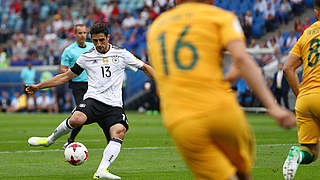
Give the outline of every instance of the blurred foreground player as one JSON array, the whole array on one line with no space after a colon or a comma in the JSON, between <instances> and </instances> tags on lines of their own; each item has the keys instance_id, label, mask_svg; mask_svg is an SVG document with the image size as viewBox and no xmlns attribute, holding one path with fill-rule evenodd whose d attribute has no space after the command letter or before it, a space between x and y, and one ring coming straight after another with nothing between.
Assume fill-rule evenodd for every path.
<instances>
[{"instance_id":1,"label":"blurred foreground player","mask_svg":"<svg viewBox=\"0 0 320 180\"><path fill-rule=\"evenodd\" d=\"M213 1L207 0L178 0L178 6L160 15L151 26L148 33L147 43L151 63L156 72L155 77L161 100L161 108L164 122L180 153L188 165L196 179L200 180L211 179L224 180L251 179L250 174L254 159L255 149L255 143L244 114L236 100L236 96L228 91L231 87L229 82L235 79L239 74L246 80L257 96L267 109L269 115L275 119L281 127L290 128L295 125L295 119L292 113L278 105L273 96L264 83L261 71L251 57L247 54L242 29L236 17L231 13L211 5ZM226 48L231 54L234 64L229 73L223 78L222 59L222 52Z\"/></svg>"}]
</instances>

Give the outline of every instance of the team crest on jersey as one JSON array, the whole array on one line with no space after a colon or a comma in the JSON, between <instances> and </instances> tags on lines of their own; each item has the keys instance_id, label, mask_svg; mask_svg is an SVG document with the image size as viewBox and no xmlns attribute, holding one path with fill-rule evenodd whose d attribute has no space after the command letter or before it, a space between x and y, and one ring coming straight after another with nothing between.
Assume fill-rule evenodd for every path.
<instances>
[{"instance_id":1,"label":"team crest on jersey","mask_svg":"<svg viewBox=\"0 0 320 180\"><path fill-rule=\"evenodd\" d=\"M112 56L112 61L114 64L118 64L120 60L119 61L119 56Z\"/></svg>"},{"instance_id":2,"label":"team crest on jersey","mask_svg":"<svg viewBox=\"0 0 320 180\"><path fill-rule=\"evenodd\" d=\"M102 61L104 64L108 64L108 58L106 57L102 59Z\"/></svg>"}]
</instances>

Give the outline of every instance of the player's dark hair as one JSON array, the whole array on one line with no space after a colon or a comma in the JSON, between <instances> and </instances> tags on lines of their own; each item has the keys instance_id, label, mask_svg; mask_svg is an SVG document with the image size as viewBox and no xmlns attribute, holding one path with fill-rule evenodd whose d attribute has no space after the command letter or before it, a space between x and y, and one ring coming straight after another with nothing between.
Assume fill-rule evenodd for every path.
<instances>
[{"instance_id":1,"label":"player's dark hair","mask_svg":"<svg viewBox=\"0 0 320 180\"><path fill-rule=\"evenodd\" d=\"M105 34L106 38L108 36L109 32L108 33L108 28L107 24L103 23L96 23L91 27L90 32L91 37L93 34L97 34L101 33Z\"/></svg>"},{"instance_id":2,"label":"player's dark hair","mask_svg":"<svg viewBox=\"0 0 320 180\"><path fill-rule=\"evenodd\" d=\"M314 0L314 8L318 9L319 11L320 9L320 0Z\"/></svg>"},{"instance_id":3,"label":"player's dark hair","mask_svg":"<svg viewBox=\"0 0 320 180\"><path fill-rule=\"evenodd\" d=\"M86 24L78 24L74 25L74 33L77 33L77 28L80 27L86 27Z\"/></svg>"}]
</instances>

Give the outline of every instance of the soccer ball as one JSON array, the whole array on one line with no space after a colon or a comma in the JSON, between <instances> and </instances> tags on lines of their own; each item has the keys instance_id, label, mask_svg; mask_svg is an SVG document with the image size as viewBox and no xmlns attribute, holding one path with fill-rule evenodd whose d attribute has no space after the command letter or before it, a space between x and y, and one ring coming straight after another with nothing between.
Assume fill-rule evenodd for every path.
<instances>
[{"instance_id":1,"label":"soccer ball","mask_svg":"<svg viewBox=\"0 0 320 180\"><path fill-rule=\"evenodd\" d=\"M81 165L83 163L87 160L88 155L88 151L86 147L81 143L77 142L75 142L70 144L65 148L64 154L66 161L75 166Z\"/></svg>"}]
</instances>

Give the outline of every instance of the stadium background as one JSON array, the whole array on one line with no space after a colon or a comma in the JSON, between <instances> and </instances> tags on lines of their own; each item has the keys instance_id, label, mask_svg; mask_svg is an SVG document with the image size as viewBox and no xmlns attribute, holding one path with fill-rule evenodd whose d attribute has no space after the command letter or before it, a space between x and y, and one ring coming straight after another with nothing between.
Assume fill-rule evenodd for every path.
<instances>
[{"instance_id":1,"label":"stadium background","mask_svg":"<svg viewBox=\"0 0 320 180\"><path fill-rule=\"evenodd\" d=\"M93 23L100 21L110 24L111 43L129 50L143 61L148 62L146 42L146 32L148 27L157 16L174 6L174 0L98 0L94 1L86 0L79 1L73 0L0 0L0 9L0 92L7 92L11 103L16 98L15 93L19 91L19 96L23 94L20 72L31 61L36 71L36 82L40 82L43 72L55 75L58 71L61 55L65 47L73 42L73 24L82 23L87 24L89 28ZM238 16L247 39L248 48L251 48L256 61L263 70L265 74L266 83L270 86L273 76L277 69L277 63L286 61L286 56L294 43L308 26L316 21L312 13L313 0L234 0L215 0L214 5L233 12ZM125 108L130 109L138 109L143 112L151 107L150 103L158 102L145 97L147 93L145 83L150 80L141 72L135 73L128 71L124 90ZM239 102L245 107L261 107L260 103L256 100L244 81L240 80L233 85L237 91ZM53 104L57 102L57 88L53 88L47 95L51 98ZM257 54L261 48L273 49L272 53L264 54ZM294 108L294 97L290 91L289 97L290 109ZM70 91L65 87L60 88L65 90L64 101ZM60 112L67 111L62 102ZM19 105L22 110L17 109L16 111L23 111L25 104Z\"/></svg>"},{"instance_id":2,"label":"stadium background","mask_svg":"<svg viewBox=\"0 0 320 180\"><path fill-rule=\"evenodd\" d=\"M0 93L7 92L11 101L15 100L15 92L23 93L20 73L30 61L37 73L36 78L37 83L41 80L41 74L46 79L48 74L55 75L58 71L61 53L65 47L73 41L73 24L84 23L90 27L95 21L103 21L110 24L111 43L126 48L148 63L148 57L146 53L145 34L150 23L162 12L174 6L173 0L83 0L0 0ZM32 148L26 144L28 137L35 135L45 136L69 114L58 114L34 113L0 113L0 179L11 180L16 179L31 180L40 179L89 179L95 171L101 157L106 142L97 125L86 126L76 139L86 145L89 151L89 159L84 165L75 168L64 162L62 146L67 137L62 138L49 148ZM126 108L135 110L127 113L131 127L128 133L121 153L117 160L112 164L111 171L122 176L123 179L170 180L175 179L190 180L192 176L176 151L173 144L161 123L161 115L146 116L142 113L136 113L137 109L142 112L150 108L150 92L148 88L149 79L141 72L135 73L127 71L127 79L125 83L125 100ZM302 34L303 30L315 21L312 6L313 0L300 0L288 1L290 5L289 11L281 6L286 0L216 0L215 5L234 12L238 16L247 37L248 49L264 72L266 83L271 84L279 62L284 62L293 42ZM247 113L247 118L255 133L257 144L257 157L253 172L253 178L257 180L282 179L282 166L290 146L297 143L296 128L289 131L279 128L276 123L263 113ZM250 90L241 79L233 85L237 91L240 103L249 111L261 111L259 102L254 99ZM296 174L296 180L312 180L320 178L318 171L320 162L317 161L311 165L301 167ZM293 110L295 99L291 91L289 95L290 108ZM63 86L58 88L65 93L63 95L67 100L70 90ZM46 92L54 100L57 92L57 88L52 88L52 94ZM231 61L226 54L226 68ZM268 10L268 2L272 8ZM70 112L66 109L61 111Z\"/></svg>"}]
</instances>

